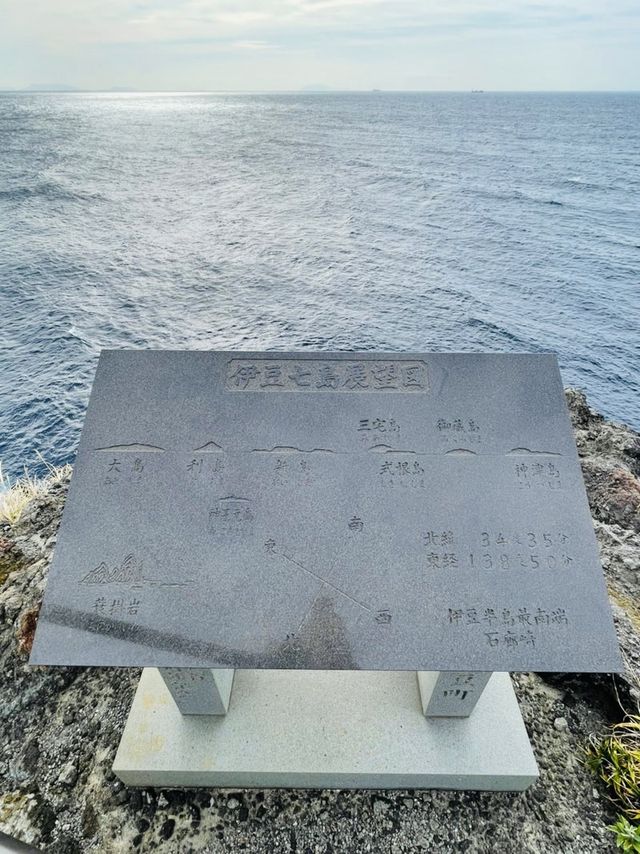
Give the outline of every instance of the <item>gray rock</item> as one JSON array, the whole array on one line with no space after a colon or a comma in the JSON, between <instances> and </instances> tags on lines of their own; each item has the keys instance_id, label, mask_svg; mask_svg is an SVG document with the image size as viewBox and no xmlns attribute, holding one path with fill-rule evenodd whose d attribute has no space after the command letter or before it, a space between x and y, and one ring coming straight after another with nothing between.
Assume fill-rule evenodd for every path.
<instances>
[{"instance_id":1,"label":"gray rock","mask_svg":"<svg viewBox=\"0 0 640 854\"><path fill-rule=\"evenodd\" d=\"M373 803L373 811L376 816L380 816L385 815L389 811L390 807L390 803L386 800L376 799Z\"/></svg>"},{"instance_id":2,"label":"gray rock","mask_svg":"<svg viewBox=\"0 0 640 854\"><path fill-rule=\"evenodd\" d=\"M113 798L115 802L120 805L124 804L128 801L129 797L128 791L126 789L122 789L114 794Z\"/></svg>"},{"instance_id":3,"label":"gray rock","mask_svg":"<svg viewBox=\"0 0 640 854\"><path fill-rule=\"evenodd\" d=\"M74 762L70 761L63 766L58 776L58 782L70 787L74 785L78 777L78 770Z\"/></svg>"},{"instance_id":4,"label":"gray rock","mask_svg":"<svg viewBox=\"0 0 640 854\"><path fill-rule=\"evenodd\" d=\"M23 766L26 771L30 772L34 772L37 768L40 757L40 750L37 738L30 738L25 747L23 753Z\"/></svg>"}]
</instances>

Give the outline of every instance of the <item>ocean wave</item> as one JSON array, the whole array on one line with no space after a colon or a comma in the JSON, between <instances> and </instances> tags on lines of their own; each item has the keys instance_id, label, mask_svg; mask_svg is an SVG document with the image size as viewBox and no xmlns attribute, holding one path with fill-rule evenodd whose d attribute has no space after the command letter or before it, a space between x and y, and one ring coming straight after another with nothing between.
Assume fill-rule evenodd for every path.
<instances>
[{"instance_id":1,"label":"ocean wave","mask_svg":"<svg viewBox=\"0 0 640 854\"><path fill-rule=\"evenodd\" d=\"M26 199L43 198L49 201L107 201L104 194L85 191L71 190L53 182L43 182L37 185L0 189L0 200L11 201L20 201Z\"/></svg>"},{"instance_id":2,"label":"ocean wave","mask_svg":"<svg viewBox=\"0 0 640 854\"><path fill-rule=\"evenodd\" d=\"M510 203L519 202L536 205L542 205L565 206L566 203L554 198L546 198L541 196L533 195L522 190L517 189L499 190L488 188L472 187L463 189L463 194L490 200Z\"/></svg>"},{"instance_id":3,"label":"ocean wave","mask_svg":"<svg viewBox=\"0 0 640 854\"><path fill-rule=\"evenodd\" d=\"M599 183L586 180L580 176L570 176L558 182L560 186L570 187L578 190L610 191L616 189L613 184L605 183Z\"/></svg>"},{"instance_id":4,"label":"ocean wave","mask_svg":"<svg viewBox=\"0 0 640 854\"><path fill-rule=\"evenodd\" d=\"M532 351L537 349L534 345L531 340L518 335L507 328L482 318L476 317L470 317L465 322L466 326L477 329L481 333L491 339L498 339L511 345L515 345L528 351Z\"/></svg>"}]
</instances>

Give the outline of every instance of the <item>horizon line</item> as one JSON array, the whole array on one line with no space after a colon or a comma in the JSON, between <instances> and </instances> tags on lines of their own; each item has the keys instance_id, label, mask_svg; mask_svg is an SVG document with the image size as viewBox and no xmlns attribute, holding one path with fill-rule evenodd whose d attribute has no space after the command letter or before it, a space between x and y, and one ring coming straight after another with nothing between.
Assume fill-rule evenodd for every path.
<instances>
[{"instance_id":1,"label":"horizon line","mask_svg":"<svg viewBox=\"0 0 640 854\"><path fill-rule=\"evenodd\" d=\"M640 94L640 88L618 89L605 88L601 89L495 89L473 88L439 89L399 89L378 87L362 88L320 88L276 89L172 89L163 88L155 89L132 88L121 86L106 88L87 88L61 85L60 89L50 88L36 88L26 87L16 88L0 86L0 93L25 94L65 94L69 95L86 93L122 95L135 94L305 94L328 95L357 93L358 94L404 94L408 93L423 94L608 94Z\"/></svg>"}]
</instances>

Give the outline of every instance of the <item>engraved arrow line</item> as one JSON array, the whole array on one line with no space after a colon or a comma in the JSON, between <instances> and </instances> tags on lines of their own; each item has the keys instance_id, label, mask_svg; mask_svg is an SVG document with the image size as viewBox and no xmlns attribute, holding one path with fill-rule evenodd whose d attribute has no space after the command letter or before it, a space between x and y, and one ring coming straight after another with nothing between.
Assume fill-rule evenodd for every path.
<instances>
[{"instance_id":1,"label":"engraved arrow line","mask_svg":"<svg viewBox=\"0 0 640 854\"><path fill-rule=\"evenodd\" d=\"M343 590L316 574L294 559L282 552L275 552L286 560L295 565L311 576L322 583L322 584L330 587L343 596L370 613L373 611L361 602L351 596Z\"/></svg>"},{"instance_id":2,"label":"engraved arrow line","mask_svg":"<svg viewBox=\"0 0 640 854\"><path fill-rule=\"evenodd\" d=\"M314 608L318 599L319 591L313 598L310 606L303 616L295 630L293 637L299 632ZM323 585L322 584L320 590L321 590Z\"/></svg>"}]
</instances>

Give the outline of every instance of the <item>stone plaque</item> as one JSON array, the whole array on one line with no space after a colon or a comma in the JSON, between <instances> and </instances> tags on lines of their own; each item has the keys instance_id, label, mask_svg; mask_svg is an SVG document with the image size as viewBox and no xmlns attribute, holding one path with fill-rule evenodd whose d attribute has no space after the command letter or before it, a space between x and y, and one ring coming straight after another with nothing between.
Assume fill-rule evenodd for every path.
<instances>
[{"instance_id":1,"label":"stone plaque","mask_svg":"<svg viewBox=\"0 0 640 854\"><path fill-rule=\"evenodd\" d=\"M233 668L494 671L619 671L620 658L557 362L553 355L231 352L102 351L31 657L34 664Z\"/></svg>"}]
</instances>

